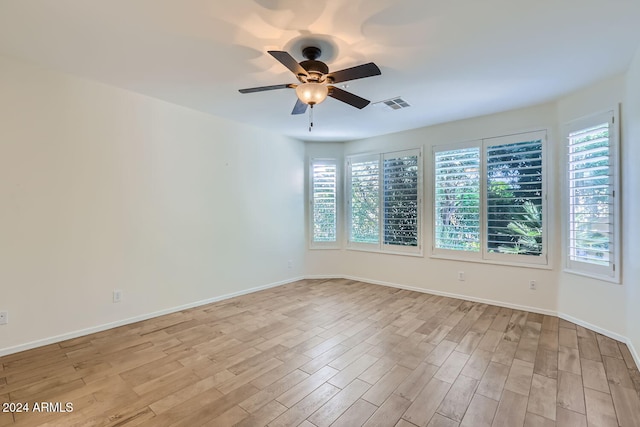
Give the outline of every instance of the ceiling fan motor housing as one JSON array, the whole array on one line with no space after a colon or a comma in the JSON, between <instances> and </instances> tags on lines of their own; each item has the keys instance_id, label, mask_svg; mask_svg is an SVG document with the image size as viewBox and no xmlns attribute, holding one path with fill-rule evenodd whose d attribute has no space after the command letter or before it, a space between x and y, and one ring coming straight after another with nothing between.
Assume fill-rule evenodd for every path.
<instances>
[{"instance_id":1,"label":"ceiling fan motor housing","mask_svg":"<svg viewBox=\"0 0 640 427\"><path fill-rule=\"evenodd\" d=\"M323 62L316 59L321 56L321 51L318 47L312 46L308 46L303 49L302 53L307 60L300 62L300 66L304 68L310 75L306 78L306 82L324 82L324 75L329 74L329 67Z\"/></svg>"}]
</instances>

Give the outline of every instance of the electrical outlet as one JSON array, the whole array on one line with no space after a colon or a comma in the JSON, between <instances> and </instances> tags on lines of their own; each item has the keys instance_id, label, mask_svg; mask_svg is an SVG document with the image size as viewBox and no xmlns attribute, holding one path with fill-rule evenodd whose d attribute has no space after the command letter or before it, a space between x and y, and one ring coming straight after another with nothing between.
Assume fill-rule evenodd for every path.
<instances>
[{"instance_id":1,"label":"electrical outlet","mask_svg":"<svg viewBox=\"0 0 640 427\"><path fill-rule=\"evenodd\" d=\"M122 290L114 290L113 293L113 303L117 303L121 302L122 298Z\"/></svg>"},{"instance_id":2,"label":"electrical outlet","mask_svg":"<svg viewBox=\"0 0 640 427\"><path fill-rule=\"evenodd\" d=\"M529 289L532 290L536 290L536 281L534 280L530 280L529 285Z\"/></svg>"},{"instance_id":3,"label":"electrical outlet","mask_svg":"<svg viewBox=\"0 0 640 427\"><path fill-rule=\"evenodd\" d=\"M8 312L6 311L0 311L0 325L8 324Z\"/></svg>"},{"instance_id":4,"label":"electrical outlet","mask_svg":"<svg viewBox=\"0 0 640 427\"><path fill-rule=\"evenodd\" d=\"M292 269L293 265L293 261L292 260L288 260L287 265L288 269Z\"/></svg>"},{"instance_id":5,"label":"electrical outlet","mask_svg":"<svg viewBox=\"0 0 640 427\"><path fill-rule=\"evenodd\" d=\"M459 271L458 274L458 280L461 281L465 281L465 275L464 271Z\"/></svg>"}]
</instances>

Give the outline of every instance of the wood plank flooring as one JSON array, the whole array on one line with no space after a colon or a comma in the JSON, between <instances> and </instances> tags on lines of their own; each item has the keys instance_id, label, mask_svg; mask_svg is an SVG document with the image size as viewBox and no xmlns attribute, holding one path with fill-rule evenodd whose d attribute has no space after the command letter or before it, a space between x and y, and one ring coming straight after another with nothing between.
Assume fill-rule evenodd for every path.
<instances>
[{"instance_id":1,"label":"wood plank flooring","mask_svg":"<svg viewBox=\"0 0 640 427\"><path fill-rule=\"evenodd\" d=\"M0 412L0 426L318 426L480 427L485 426L640 426L640 374L626 345L558 318L477 303L346 280L307 280L0 358L0 404L30 403L30 413ZM72 412L43 411L41 402L73 404ZM40 403L40 412L33 412L33 403Z\"/></svg>"}]
</instances>

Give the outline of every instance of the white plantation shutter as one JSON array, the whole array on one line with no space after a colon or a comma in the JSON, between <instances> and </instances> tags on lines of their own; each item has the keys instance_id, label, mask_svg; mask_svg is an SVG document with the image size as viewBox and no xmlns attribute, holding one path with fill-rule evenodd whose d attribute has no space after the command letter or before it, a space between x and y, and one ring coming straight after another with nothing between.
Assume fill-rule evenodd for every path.
<instances>
[{"instance_id":1,"label":"white plantation shutter","mask_svg":"<svg viewBox=\"0 0 640 427\"><path fill-rule=\"evenodd\" d=\"M311 193L312 191L312 239L313 243L329 242L337 242L337 164L335 160L317 160L313 159L311 167L312 183Z\"/></svg>"},{"instance_id":2,"label":"white plantation shutter","mask_svg":"<svg viewBox=\"0 0 640 427\"><path fill-rule=\"evenodd\" d=\"M383 154L383 171L384 187L383 192L384 244L397 246L414 247L418 246L419 224L419 206L420 202L419 191L419 166L420 156L418 150L408 152Z\"/></svg>"},{"instance_id":3,"label":"white plantation shutter","mask_svg":"<svg viewBox=\"0 0 640 427\"><path fill-rule=\"evenodd\" d=\"M618 246L616 232L618 208L616 197L616 166L617 138L613 128L614 120L613 111L575 123L570 128L567 136L568 146L567 168L568 200L568 235L567 260L568 268L581 272L613 278L617 276L615 266Z\"/></svg>"},{"instance_id":4,"label":"white plantation shutter","mask_svg":"<svg viewBox=\"0 0 640 427\"><path fill-rule=\"evenodd\" d=\"M546 141L546 131L538 131L435 147L433 151L434 183L434 218L433 255L453 259L469 259L520 264L547 264L546 247L546 192L544 156Z\"/></svg>"},{"instance_id":5,"label":"white plantation shutter","mask_svg":"<svg viewBox=\"0 0 640 427\"><path fill-rule=\"evenodd\" d=\"M352 158L348 162L350 193L350 228L349 241L356 243L379 244L379 236L380 232L379 228L380 174L380 163L379 156L356 157Z\"/></svg>"},{"instance_id":6,"label":"white plantation shutter","mask_svg":"<svg viewBox=\"0 0 640 427\"><path fill-rule=\"evenodd\" d=\"M435 169L434 167L435 179L434 215L435 221L435 248L439 249L478 252L480 248L480 149L478 145L473 147L439 151L434 151Z\"/></svg>"},{"instance_id":7,"label":"white plantation shutter","mask_svg":"<svg viewBox=\"0 0 640 427\"><path fill-rule=\"evenodd\" d=\"M348 242L349 248L375 251L421 254L420 231L422 180L421 166L422 158L420 150L407 150L399 152L352 156L347 159L347 188L349 229Z\"/></svg>"},{"instance_id":8,"label":"white plantation shutter","mask_svg":"<svg viewBox=\"0 0 640 427\"><path fill-rule=\"evenodd\" d=\"M543 170L543 147L544 133L537 133L491 139L486 145L485 156L487 184L486 195L486 223L487 231L486 249L489 254L500 254L538 256L543 255L543 207L544 203Z\"/></svg>"}]
</instances>

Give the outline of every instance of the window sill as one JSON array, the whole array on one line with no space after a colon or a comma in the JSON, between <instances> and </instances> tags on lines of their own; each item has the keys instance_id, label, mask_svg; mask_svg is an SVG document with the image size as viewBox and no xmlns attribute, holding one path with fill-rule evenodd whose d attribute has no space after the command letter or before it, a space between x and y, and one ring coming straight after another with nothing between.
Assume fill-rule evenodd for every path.
<instances>
[{"instance_id":1,"label":"window sill","mask_svg":"<svg viewBox=\"0 0 640 427\"><path fill-rule=\"evenodd\" d=\"M371 248L371 249L360 247L351 247L347 246L346 250L353 251L374 253L388 255L395 255L415 257L425 257L422 251L418 252L414 252L396 251L381 250L377 248Z\"/></svg>"},{"instance_id":2,"label":"window sill","mask_svg":"<svg viewBox=\"0 0 640 427\"><path fill-rule=\"evenodd\" d=\"M602 275L571 269L566 268L562 270L565 273L589 278L600 281L604 281L609 283L621 285L621 281L619 277L614 277Z\"/></svg>"},{"instance_id":3,"label":"window sill","mask_svg":"<svg viewBox=\"0 0 640 427\"><path fill-rule=\"evenodd\" d=\"M513 262L496 260L482 259L478 258L460 257L450 256L442 254L431 254L428 258L434 259L454 261L463 262L470 262L483 264L498 265L515 267L526 268L538 269L543 270L552 270L552 266L549 264L537 264L533 263Z\"/></svg>"},{"instance_id":4,"label":"window sill","mask_svg":"<svg viewBox=\"0 0 640 427\"><path fill-rule=\"evenodd\" d=\"M339 250L342 248L338 245L334 244L335 245L313 245L308 247L309 250Z\"/></svg>"}]
</instances>

